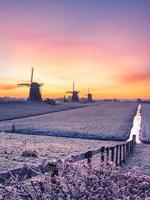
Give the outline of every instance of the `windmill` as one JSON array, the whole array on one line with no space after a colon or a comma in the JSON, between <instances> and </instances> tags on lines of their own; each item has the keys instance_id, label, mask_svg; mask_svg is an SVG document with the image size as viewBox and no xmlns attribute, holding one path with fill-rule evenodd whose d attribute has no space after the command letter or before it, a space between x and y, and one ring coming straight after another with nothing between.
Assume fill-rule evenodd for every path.
<instances>
[{"instance_id":1,"label":"windmill","mask_svg":"<svg viewBox=\"0 0 150 200\"><path fill-rule=\"evenodd\" d=\"M31 73L31 78L30 83L21 83L16 86L21 87L29 87L29 96L28 100L35 101L42 101L41 92L41 86L43 86L43 83L41 83L33 82L34 68L32 68Z\"/></svg>"},{"instance_id":2,"label":"windmill","mask_svg":"<svg viewBox=\"0 0 150 200\"><path fill-rule=\"evenodd\" d=\"M79 98L78 95L79 91L75 91L75 84L73 82L73 90L71 91L65 92L67 93L71 93L72 94L71 101L74 102L79 102Z\"/></svg>"},{"instance_id":3,"label":"windmill","mask_svg":"<svg viewBox=\"0 0 150 200\"><path fill-rule=\"evenodd\" d=\"M88 88L87 98L87 102L93 102L93 98L91 93L90 92Z\"/></svg>"}]
</instances>

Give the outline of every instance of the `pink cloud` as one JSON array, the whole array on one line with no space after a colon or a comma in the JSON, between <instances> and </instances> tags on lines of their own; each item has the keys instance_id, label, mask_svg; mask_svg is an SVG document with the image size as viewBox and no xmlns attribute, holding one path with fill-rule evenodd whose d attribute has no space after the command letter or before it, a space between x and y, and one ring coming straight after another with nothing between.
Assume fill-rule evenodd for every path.
<instances>
[{"instance_id":1,"label":"pink cloud","mask_svg":"<svg viewBox=\"0 0 150 200\"><path fill-rule=\"evenodd\" d=\"M130 84L134 83L145 82L150 81L150 73L131 73L133 74L121 75L115 78L117 79L123 83L128 83L126 84L130 83L128 84L132 83Z\"/></svg>"},{"instance_id":2,"label":"pink cloud","mask_svg":"<svg viewBox=\"0 0 150 200\"><path fill-rule=\"evenodd\" d=\"M0 90L12 90L17 88L17 85L13 84L7 84L3 83L1 84L0 82Z\"/></svg>"}]
</instances>

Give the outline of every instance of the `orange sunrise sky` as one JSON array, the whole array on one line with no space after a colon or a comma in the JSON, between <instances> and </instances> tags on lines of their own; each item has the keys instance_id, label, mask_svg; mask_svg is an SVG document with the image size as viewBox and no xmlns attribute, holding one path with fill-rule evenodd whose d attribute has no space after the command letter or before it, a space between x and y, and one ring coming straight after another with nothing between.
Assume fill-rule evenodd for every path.
<instances>
[{"instance_id":1,"label":"orange sunrise sky","mask_svg":"<svg viewBox=\"0 0 150 200\"><path fill-rule=\"evenodd\" d=\"M0 2L0 96L27 97L29 89L25 87L18 88L16 84L30 81L31 67L35 68L34 80L44 83L42 90L43 97L63 97L66 90L71 90L73 80L76 84L76 89L80 91L80 97L85 96L89 87L95 98L150 98L150 4L149 0L58 0L54 1L48 0L21 0L6 0Z\"/></svg>"}]
</instances>

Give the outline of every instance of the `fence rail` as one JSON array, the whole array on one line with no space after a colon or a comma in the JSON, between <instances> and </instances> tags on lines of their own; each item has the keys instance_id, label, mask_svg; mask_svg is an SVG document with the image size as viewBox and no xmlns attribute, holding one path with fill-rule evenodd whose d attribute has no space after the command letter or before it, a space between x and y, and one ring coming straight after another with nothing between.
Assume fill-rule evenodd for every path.
<instances>
[{"instance_id":1,"label":"fence rail","mask_svg":"<svg viewBox=\"0 0 150 200\"><path fill-rule=\"evenodd\" d=\"M92 164L92 159L94 155L100 154L100 158L101 162L109 162L109 161L113 162L117 165L115 166L121 166L123 162L124 163L125 163L127 158L133 153L135 144L136 144L136 135L133 135L132 140L119 144L115 146L107 147L103 146L100 148L95 150L82 153L78 155L73 155L63 160L59 159L58 161L52 163L48 162L42 163L42 164L35 167L30 167L25 166L21 168L14 169L6 172L0 173L0 182L1 184L5 184L9 183L11 178L17 178L18 181L20 181L31 178L40 174L41 173L51 172L51 176L53 177L58 176L59 172L58 171L58 164L60 161L63 162L67 161L72 162L76 162L86 160L88 164Z\"/></svg>"}]
</instances>

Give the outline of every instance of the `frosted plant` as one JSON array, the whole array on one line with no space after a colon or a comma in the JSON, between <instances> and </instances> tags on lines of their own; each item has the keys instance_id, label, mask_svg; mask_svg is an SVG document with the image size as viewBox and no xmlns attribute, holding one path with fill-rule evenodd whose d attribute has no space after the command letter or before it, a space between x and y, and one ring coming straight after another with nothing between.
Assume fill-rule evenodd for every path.
<instances>
[{"instance_id":1,"label":"frosted plant","mask_svg":"<svg viewBox=\"0 0 150 200\"><path fill-rule=\"evenodd\" d=\"M80 164L74 163L66 162L58 166L59 170L59 176L51 177L50 173L44 174L39 175L37 178L33 178L32 180L19 183L16 179L12 178L12 187L1 187L1 199L14 200L46 200L50 199L57 200L100 200L98 199L104 200L129 199L142 200L150 198L150 176L139 176L138 177L136 173L124 172L120 169L114 167L111 163L104 166L101 165L97 162L93 162L89 165L81 163Z\"/></svg>"}]
</instances>

